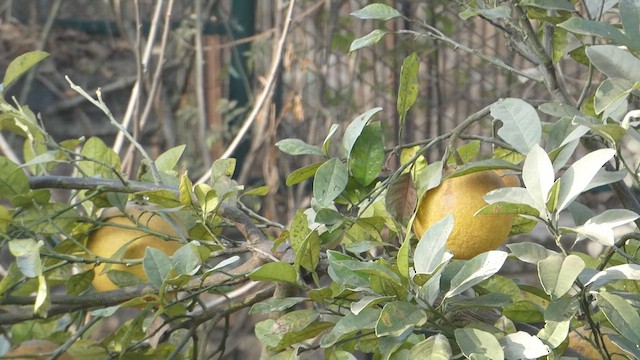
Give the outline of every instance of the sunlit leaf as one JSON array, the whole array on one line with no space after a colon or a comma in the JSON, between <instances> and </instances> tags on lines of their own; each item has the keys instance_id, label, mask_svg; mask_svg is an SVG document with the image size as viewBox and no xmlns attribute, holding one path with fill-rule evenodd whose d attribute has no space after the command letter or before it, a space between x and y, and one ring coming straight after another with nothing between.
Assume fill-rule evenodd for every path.
<instances>
[{"instance_id":1,"label":"sunlit leaf","mask_svg":"<svg viewBox=\"0 0 640 360\"><path fill-rule=\"evenodd\" d=\"M638 313L636 308L620 296L607 292L600 292L597 296L599 306L607 318L620 334L635 344L640 344L640 316Z\"/></svg>"},{"instance_id":2,"label":"sunlit leaf","mask_svg":"<svg viewBox=\"0 0 640 360\"><path fill-rule=\"evenodd\" d=\"M417 305L403 301L394 301L386 304L383 308L375 328L376 335L380 337L385 336L399 336L407 330L421 325L425 323L427 319L426 313Z\"/></svg>"},{"instance_id":3,"label":"sunlit leaf","mask_svg":"<svg viewBox=\"0 0 640 360\"><path fill-rule=\"evenodd\" d=\"M500 341L504 348L505 358L510 359L536 359L547 355L550 353L548 346L543 343L538 337L531 335L523 331L519 331L512 334L508 334L503 338Z\"/></svg>"},{"instance_id":4,"label":"sunlit leaf","mask_svg":"<svg viewBox=\"0 0 640 360\"><path fill-rule=\"evenodd\" d=\"M498 135L519 152L523 154L529 153L533 147L539 143L541 139L542 131L541 123L538 115L533 107L521 99L511 98L507 98L496 103L491 106L491 115L495 118L502 121L503 125L498 131Z\"/></svg>"},{"instance_id":5,"label":"sunlit leaf","mask_svg":"<svg viewBox=\"0 0 640 360\"><path fill-rule=\"evenodd\" d=\"M297 283L297 273L295 269L291 264L283 262L270 262L263 265L254 271L249 275L249 278L254 281L267 281Z\"/></svg>"},{"instance_id":6,"label":"sunlit leaf","mask_svg":"<svg viewBox=\"0 0 640 360\"><path fill-rule=\"evenodd\" d=\"M504 263L508 255L506 252L494 250L480 254L465 263L461 270L452 278L449 291L443 297L448 298L459 294L488 278L499 271Z\"/></svg>"},{"instance_id":7,"label":"sunlit leaf","mask_svg":"<svg viewBox=\"0 0 640 360\"><path fill-rule=\"evenodd\" d=\"M322 161L317 163L300 168L293 171L287 176L286 183L285 181L286 186L293 186L313 177L319 167L326 162Z\"/></svg>"},{"instance_id":8,"label":"sunlit leaf","mask_svg":"<svg viewBox=\"0 0 640 360\"><path fill-rule=\"evenodd\" d=\"M560 185L558 199L557 211L564 210L578 195L584 191L592 180L600 170L601 167L615 155L615 150L611 149L599 149L588 154L574 163L560 178Z\"/></svg>"},{"instance_id":9,"label":"sunlit leaf","mask_svg":"<svg viewBox=\"0 0 640 360\"><path fill-rule=\"evenodd\" d=\"M383 109L380 107L375 107L359 115L351 121L345 130L343 137L343 146L345 155L349 157L352 149L355 143L369 121L373 116Z\"/></svg>"},{"instance_id":10,"label":"sunlit leaf","mask_svg":"<svg viewBox=\"0 0 640 360\"><path fill-rule=\"evenodd\" d=\"M469 358L480 355L487 359L501 360L504 359L504 353L500 344L495 336L488 332L482 330L466 327L468 328L459 328L454 331L456 341L464 355Z\"/></svg>"},{"instance_id":11,"label":"sunlit leaf","mask_svg":"<svg viewBox=\"0 0 640 360\"><path fill-rule=\"evenodd\" d=\"M537 265L539 278L546 293L552 296L552 298L558 298L564 295L572 288L575 281L586 265L581 258L575 255L563 256L559 254L550 256L543 260L539 261Z\"/></svg>"},{"instance_id":12,"label":"sunlit leaf","mask_svg":"<svg viewBox=\"0 0 640 360\"><path fill-rule=\"evenodd\" d=\"M414 345L411 349L409 359L416 360L447 360L452 358L452 349L448 339L443 334L436 334Z\"/></svg>"},{"instance_id":13,"label":"sunlit leaf","mask_svg":"<svg viewBox=\"0 0 640 360\"><path fill-rule=\"evenodd\" d=\"M436 268L443 263L448 261L452 258L452 254L446 252L445 245L454 225L454 219L452 215L448 215L432 225L421 238L416 247L414 257L414 267L417 274L430 274L434 272Z\"/></svg>"}]
</instances>

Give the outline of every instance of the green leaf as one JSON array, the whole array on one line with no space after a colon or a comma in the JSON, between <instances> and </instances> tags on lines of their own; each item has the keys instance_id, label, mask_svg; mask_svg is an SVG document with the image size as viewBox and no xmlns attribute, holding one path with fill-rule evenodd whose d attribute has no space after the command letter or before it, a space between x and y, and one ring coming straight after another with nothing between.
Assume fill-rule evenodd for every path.
<instances>
[{"instance_id":1,"label":"green leaf","mask_svg":"<svg viewBox=\"0 0 640 360\"><path fill-rule=\"evenodd\" d=\"M597 296L599 306L609 321L620 334L635 344L640 344L640 315L638 315L637 309L620 296L607 292L600 292Z\"/></svg>"},{"instance_id":2,"label":"green leaf","mask_svg":"<svg viewBox=\"0 0 640 360\"><path fill-rule=\"evenodd\" d=\"M410 108L414 105L419 93L418 74L420 62L415 52L404 59L401 69L397 103L397 110L400 118L404 120L406 114ZM402 123L400 127L404 127Z\"/></svg>"},{"instance_id":3,"label":"green leaf","mask_svg":"<svg viewBox=\"0 0 640 360\"><path fill-rule=\"evenodd\" d=\"M327 207L339 196L346 187L348 180L348 170L345 164L337 158L332 158L320 166L316 172L313 185L313 195L319 207Z\"/></svg>"},{"instance_id":4,"label":"green leaf","mask_svg":"<svg viewBox=\"0 0 640 360\"><path fill-rule=\"evenodd\" d=\"M614 281L621 280L640 280L640 265L634 264L623 264L621 265L613 266L598 272L585 282L584 283L585 287L595 289Z\"/></svg>"},{"instance_id":5,"label":"green leaf","mask_svg":"<svg viewBox=\"0 0 640 360\"><path fill-rule=\"evenodd\" d=\"M450 288L448 292L443 296L446 298L452 297L461 293L467 290L498 272L502 267L508 255L506 252L493 250L488 252L482 253L467 261L459 272L452 278Z\"/></svg>"},{"instance_id":6,"label":"green leaf","mask_svg":"<svg viewBox=\"0 0 640 360\"><path fill-rule=\"evenodd\" d=\"M309 235L311 231L308 226L308 222L307 215L304 211L298 210L294 215L291 224L289 228L289 237L292 249L293 249L294 253L298 253L302 247L305 240Z\"/></svg>"},{"instance_id":7,"label":"green leaf","mask_svg":"<svg viewBox=\"0 0 640 360\"><path fill-rule=\"evenodd\" d=\"M303 167L295 170L289 174L286 180L286 186L292 186L302 182L314 176L316 173L319 167L325 163L325 161L321 161L314 164Z\"/></svg>"},{"instance_id":8,"label":"green leaf","mask_svg":"<svg viewBox=\"0 0 640 360\"><path fill-rule=\"evenodd\" d=\"M570 203L574 201L579 194L586 190L589 184L599 171L603 164L609 161L615 154L615 150L611 149L600 149L591 152L575 162L560 178L560 186L558 196L558 203L556 211L561 211L567 208Z\"/></svg>"},{"instance_id":9,"label":"green leaf","mask_svg":"<svg viewBox=\"0 0 640 360\"><path fill-rule=\"evenodd\" d=\"M500 6L485 8L478 8L469 6L464 10L457 15L463 20L466 20L472 17L480 15L485 18L495 20L509 18L511 13L511 9L507 6Z\"/></svg>"},{"instance_id":10,"label":"green leaf","mask_svg":"<svg viewBox=\"0 0 640 360\"><path fill-rule=\"evenodd\" d=\"M384 148L382 128L380 122L376 122L366 126L358 137L351 150L348 160L348 165L352 175L357 182L366 187L374 181L375 181L381 170L384 163L385 153Z\"/></svg>"},{"instance_id":11,"label":"green leaf","mask_svg":"<svg viewBox=\"0 0 640 360\"><path fill-rule=\"evenodd\" d=\"M350 47L349 52L352 52L365 47L378 43L388 32L376 29L364 36L356 39L351 43Z\"/></svg>"},{"instance_id":12,"label":"green leaf","mask_svg":"<svg viewBox=\"0 0 640 360\"><path fill-rule=\"evenodd\" d=\"M609 39L618 44L634 47L633 41L632 41L617 28L615 26L602 21L597 21L584 19L584 18L573 17L568 20L557 25L558 26L576 34L582 35L602 37Z\"/></svg>"},{"instance_id":13,"label":"green leaf","mask_svg":"<svg viewBox=\"0 0 640 360\"><path fill-rule=\"evenodd\" d=\"M520 153L525 154L529 153L534 146L540 143L542 132L541 122L538 115L535 110L531 105L520 99L514 98L508 98L499 101L491 106L491 115L495 118L502 121L503 125L498 131L498 135Z\"/></svg>"},{"instance_id":14,"label":"green leaf","mask_svg":"<svg viewBox=\"0 0 640 360\"><path fill-rule=\"evenodd\" d=\"M519 331L512 334L508 334L499 341L503 345L505 358L510 359L537 359L545 356L549 354L549 348L537 337L529 334L523 331Z\"/></svg>"},{"instance_id":15,"label":"green leaf","mask_svg":"<svg viewBox=\"0 0 640 360\"><path fill-rule=\"evenodd\" d=\"M531 7L535 7L547 10L561 10L575 12L575 8L573 4L568 0L522 0L520 4L523 6Z\"/></svg>"},{"instance_id":16,"label":"green leaf","mask_svg":"<svg viewBox=\"0 0 640 360\"><path fill-rule=\"evenodd\" d=\"M566 54L566 49L569 42L568 35L567 31L559 27L555 27L552 36L552 63L557 64Z\"/></svg>"},{"instance_id":17,"label":"green leaf","mask_svg":"<svg viewBox=\"0 0 640 360\"><path fill-rule=\"evenodd\" d=\"M416 360L447 360L452 358L452 349L448 339L443 335L438 333L414 345L410 351L409 359Z\"/></svg>"},{"instance_id":18,"label":"green leaf","mask_svg":"<svg viewBox=\"0 0 640 360\"><path fill-rule=\"evenodd\" d=\"M270 190L269 186L258 186L260 187L253 188L243 193L242 196L246 196L250 195L255 196L264 196L268 195Z\"/></svg>"},{"instance_id":19,"label":"green leaf","mask_svg":"<svg viewBox=\"0 0 640 360\"><path fill-rule=\"evenodd\" d=\"M49 56L48 52L40 51L32 51L21 55L11 61L5 72L2 85L2 89L0 89L0 93L5 92L17 79L42 60Z\"/></svg>"},{"instance_id":20,"label":"green leaf","mask_svg":"<svg viewBox=\"0 0 640 360\"><path fill-rule=\"evenodd\" d=\"M380 107L375 107L359 115L354 119L351 122L345 130L343 137L343 142L344 154L349 158L354 145L368 123L371 118L383 109Z\"/></svg>"},{"instance_id":21,"label":"green leaf","mask_svg":"<svg viewBox=\"0 0 640 360\"><path fill-rule=\"evenodd\" d=\"M472 328L457 328L454 333L456 341L464 355L469 358L473 358L472 355L480 355L487 359L500 360L504 359L504 354L500 344L494 335L488 332Z\"/></svg>"},{"instance_id":22,"label":"green leaf","mask_svg":"<svg viewBox=\"0 0 640 360\"><path fill-rule=\"evenodd\" d=\"M370 296L363 296L360 300L351 303L350 309L354 314L358 314L365 309L372 307L380 303L395 300L395 296L386 296L372 295Z\"/></svg>"},{"instance_id":23,"label":"green leaf","mask_svg":"<svg viewBox=\"0 0 640 360\"><path fill-rule=\"evenodd\" d=\"M624 30L625 34L630 40L635 42L635 49L640 49L640 7L638 3L634 0L621 0L619 4L619 11L620 17Z\"/></svg>"},{"instance_id":24,"label":"green leaf","mask_svg":"<svg viewBox=\"0 0 640 360\"><path fill-rule=\"evenodd\" d=\"M367 308L357 314L348 313L337 322L330 332L323 336L320 341L320 346L323 348L327 348L335 345L342 337L358 332L374 328L379 319L381 310L376 308Z\"/></svg>"},{"instance_id":25,"label":"green leaf","mask_svg":"<svg viewBox=\"0 0 640 360\"><path fill-rule=\"evenodd\" d=\"M183 246L182 246L172 255L171 260L172 265L178 275L184 274L185 275L193 275L200 269L201 263L197 250L195 245L188 244Z\"/></svg>"},{"instance_id":26,"label":"green leaf","mask_svg":"<svg viewBox=\"0 0 640 360\"><path fill-rule=\"evenodd\" d=\"M555 177L553 166L546 152L536 143L527 155L523 167L522 177L525 187L536 204L535 208L542 214L546 213L546 204L548 200L550 191L553 186Z\"/></svg>"},{"instance_id":27,"label":"green leaf","mask_svg":"<svg viewBox=\"0 0 640 360\"><path fill-rule=\"evenodd\" d=\"M119 287L125 287L135 285L139 285L145 283L141 278L134 274L128 271L111 269L107 273L107 278Z\"/></svg>"},{"instance_id":28,"label":"green leaf","mask_svg":"<svg viewBox=\"0 0 640 360\"><path fill-rule=\"evenodd\" d=\"M567 318L563 320L551 321L546 321L544 326L537 335L541 339L545 340L551 347L556 348L560 346L565 340L569 331L571 318Z\"/></svg>"},{"instance_id":29,"label":"green leaf","mask_svg":"<svg viewBox=\"0 0 640 360\"><path fill-rule=\"evenodd\" d=\"M17 265L23 275L32 278L39 277L42 273L42 265L40 255L40 248L45 244L41 241L36 242L34 239L13 239L9 241L9 250L14 257L15 255Z\"/></svg>"},{"instance_id":30,"label":"green leaf","mask_svg":"<svg viewBox=\"0 0 640 360\"><path fill-rule=\"evenodd\" d=\"M10 199L9 200L18 195L23 195L29 192L29 183L28 178L22 169L6 157L0 156L0 174L0 198Z\"/></svg>"},{"instance_id":31,"label":"green leaf","mask_svg":"<svg viewBox=\"0 0 640 360\"><path fill-rule=\"evenodd\" d=\"M322 152L324 156L329 157L330 146L331 144L331 138L339 128L339 124L332 124L323 142L322 147Z\"/></svg>"},{"instance_id":32,"label":"green leaf","mask_svg":"<svg viewBox=\"0 0 640 360\"><path fill-rule=\"evenodd\" d=\"M568 292L572 288L575 281L585 267L584 261L579 257L575 255L563 256L558 253L538 262L537 266L538 270L538 275L545 292L555 299L559 298Z\"/></svg>"},{"instance_id":33,"label":"green leaf","mask_svg":"<svg viewBox=\"0 0 640 360\"><path fill-rule=\"evenodd\" d=\"M168 275L172 268L171 259L165 253L158 249L151 247L146 247L143 262L144 271L148 278L150 283L159 289Z\"/></svg>"},{"instance_id":34,"label":"green leaf","mask_svg":"<svg viewBox=\"0 0 640 360\"><path fill-rule=\"evenodd\" d=\"M308 144L302 140L298 139L284 139L279 141L275 144L280 150L288 154L293 155L314 155L325 156L321 148L314 145Z\"/></svg>"},{"instance_id":35,"label":"green leaf","mask_svg":"<svg viewBox=\"0 0 640 360\"><path fill-rule=\"evenodd\" d=\"M121 168L121 161L117 153L116 153L110 148L98 137L90 137L84 144L80 153L83 156L87 158L78 162L79 169L88 177L96 177L108 179L118 179L118 174Z\"/></svg>"},{"instance_id":36,"label":"green leaf","mask_svg":"<svg viewBox=\"0 0 640 360\"><path fill-rule=\"evenodd\" d=\"M582 240L585 238L589 238L606 246L614 246L615 241L613 228L629 223L638 219L639 215L632 211L624 209L608 209L602 213L589 219L582 225L578 226L573 229L567 229L571 232L575 232L579 235L576 241Z\"/></svg>"},{"instance_id":37,"label":"green leaf","mask_svg":"<svg viewBox=\"0 0 640 360\"><path fill-rule=\"evenodd\" d=\"M457 148L456 150L460 158L464 163L469 163L479 154L481 142L478 140L473 140ZM447 161L447 165L455 165L457 161L453 155L450 155Z\"/></svg>"},{"instance_id":38,"label":"green leaf","mask_svg":"<svg viewBox=\"0 0 640 360\"><path fill-rule=\"evenodd\" d=\"M596 91L594 99L594 108L597 114L600 114L617 103L622 100L626 100L629 95L636 87L634 84L626 79L614 78L608 78L601 82Z\"/></svg>"},{"instance_id":39,"label":"green leaf","mask_svg":"<svg viewBox=\"0 0 640 360\"><path fill-rule=\"evenodd\" d=\"M382 3L373 3L375 4L370 4L361 9L354 11L350 15L355 17L359 19L373 19L386 21L398 17L402 17L402 14L394 8Z\"/></svg>"},{"instance_id":40,"label":"green leaf","mask_svg":"<svg viewBox=\"0 0 640 360\"><path fill-rule=\"evenodd\" d=\"M95 276L94 271L84 271L84 272L72 275L69 279L69 281L65 284L67 289L67 295L78 295L85 290L90 286Z\"/></svg>"},{"instance_id":41,"label":"green leaf","mask_svg":"<svg viewBox=\"0 0 640 360\"><path fill-rule=\"evenodd\" d=\"M523 242L521 243L515 243L506 245L514 256L515 256L521 261L531 264L536 264L540 261L545 259L552 255L557 253L553 251L548 249L542 245L536 243L528 242Z\"/></svg>"},{"instance_id":42,"label":"green leaf","mask_svg":"<svg viewBox=\"0 0 640 360\"><path fill-rule=\"evenodd\" d=\"M389 185L385 199L385 207L392 218L403 224L407 224L415 211L416 207L417 199L416 189L410 173L404 173L395 178Z\"/></svg>"},{"instance_id":43,"label":"green leaf","mask_svg":"<svg viewBox=\"0 0 640 360\"><path fill-rule=\"evenodd\" d=\"M50 294L48 285L45 276L41 274L38 277L38 288L35 301L34 302L34 313L39 315L42 317L46 317L49 308L51 304Z\"/></svg>"},{"instance_id":44,"label":"green leaf","mask_svg":"<svg viewBox=\"0 0 640 360\"><path fill-rule=\"evenodd\" d=\"M230 158L225 159L218 159L213 162L211 169L211 176L210 183L212 186L222 178L230 178L233 174L235 170L236 164L236 159Z\"/></svg>"},{"instance_id":45,"label":"green leaf","mask_svg":"<svg viewBox=\"0 0 640 360\"><path fill-rule=\"evenodd\" d=\"M282 282L297 283L297 277L298 275L293 265L283 262L270 262L263 265L254 271L249 276L249 278L254 281L261 281Z\"/></svg>"},{"instance_id":46,"label":"green leaf","mask_svg":"<svg viewBox=\"0 0 640 360\"><path fill-rule=\"evenodd\" d=\"M193 184L188 176L188 172L185 172L180 178L179 190L180 196L179 194L180 203L185 206L189 207L193 205L192 197L193 189Z\"/></svg>"},{"instance_id":47,"label":"green leaf","mask_svg":"<svg viewBox=\"0 0 640 360\"><path fill-rule=\"evenodd\" d=\"M608 77L613 78L626 79L632 83L640 82L640 60L626 49L622 49L615 45L593 45L586 48L586 54L593 66Z\"/></svg>"},{"instance_id":48,"label":"green leaf","mask_svg":"<svg viewBox=\"0 0 640 360\"><path fill-rule=\"evenodd\" d=\"M426 232L419 241L416 247L414 257L414 266L416 274L431 274L444 263L448 262L453 256L451 253L447 253L445 248L446 242L454 226L454 217L450 214L432 225Z\"/></svg>"},{"instance_id":49,"label":"green leaf","mask_svg":"<svg viewBox=\"0 0 640 360\"><path fill-rule=\"evenodd\" d=\"M301 297L292 297L290 298L271 298L256 304L252 306L249 312L250 315L263 314L274 312L278 312L286 310L309 299Z\"/></svg>"},{"instance_id":50,"label":"green leaf","mask_svg":"<svg viewBox=\"0 0 640 360\"><path fill-rule=\"evenodd\" d=\"M288 313L275 320L270 319L259 323L255 329L256 336L264 343L270 347L275 348L287 333L294 332L298 332L303 330L313 323L317 319L319 315L317 311L309 309L304 310L299 310Z\"/></svg>"},{"instance_id":51,"label":"green leaf","mask_svg":"<svg viewBox=\"0 0 640 360\"><path fill-rule=\"evenodd\" d=\"M526 300L521 300L516 302L503 308L503 315L507 317L513 321L517 321L527 323L537 323L544 322L544 318L543 309L537 304L533 302Z\"/></svg>"},{"instance_id":52,"label":"green leaf","mask_svg":"<svg viewBox=\"0 0 640 360\"><path fill-rule=\"evenodd\" d=\"M177 166L180 159L184 152L186 145L179 145L168 150L158 156L154 162L156 166L157 170L168 173L175 172Z\"/></svg>"},{"instance_id":53,"label":"green leaf","mask_svg":"<svg viewBox=\"0 0 640 360\"><path fill-rule=\"evenodd\" d=\"M319 262L320 258L320 238L317 231L313 231L305 238L301 245L300 249L296 252L296 256L294 264L295 268L296 267L300 266L310 272L314 272Z\"/></svg>"},{"instance_id":54,"label":"green leaf","mask_svg":"<svg viewBox=\"0 0 640 360\"><path fill-rule=\"evenodd\" d=\"M376 335L379 337L386 336L399 336L407 330L423 325L427 319L426 313L418 306L409 302L399 301L394 301L386 304L383 308L375 328Z\"/></svg>"}]
</instances>

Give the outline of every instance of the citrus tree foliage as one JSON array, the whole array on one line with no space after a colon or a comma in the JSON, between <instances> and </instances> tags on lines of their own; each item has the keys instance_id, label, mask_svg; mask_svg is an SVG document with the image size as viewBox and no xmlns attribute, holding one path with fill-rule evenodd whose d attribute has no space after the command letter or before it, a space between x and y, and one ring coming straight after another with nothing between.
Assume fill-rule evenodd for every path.
<instances>
[{"instance_id":1,"label":"citrus tree foliage","mask_svg":"<svg viewBox=\"0 0 640 360\"><path fill-rule=\"evenodd\" d=\"M0 98L0 127L24 137L22 165L0 156L0 236L14 259L0 283L0 323L3 327L2 349L31 338L50 339L78 358L117 356L165 358L205 357L197 335L204 325L248 306L252 315L270 315L255 326L255 333L270 358L293 359L310 351L322 351L327 359L355 359L354 352L372 353L376 359L470 358L489 359L557 358L565 352L571 330L588 326L595 336L588 338L603 358L614 354L640 358L638 234L634 231L618 237L613 229L639 220L640 204L623 180L637 187L640 180L631 158L620 150L622 141L639 142L634 104L640 77L640 4L632 0L579 2L530 0L517 2L473 1L462 7L461 19L480 17L505 33L513 48L536 66L536 73L526 72L462 46L458 49L545 85L551 100L540 104L517 98L498 99L462 121L452 132L415 144L384 148L390 141L403 136L387 132L377 116L381 108L364 109L356 119L343 119L349 126L333 125L321 144L308 144L295 138L276 143L285 154L315 156L317 161L292 172L285 181L287 186L313 181L310 205L299 209L288 226L279 226L241 206L243 197L261 195L265 189L246 189L232 180L234 160L215 161L208 184L193 184L187 174L176 171L184 146L173 148L153 160L140 148L143 161L134 181L121 174L121 158L98 138L53 141L29 109ZM514 214L512 234L525 233L541 223L557 245L549 249L533 242L513 243L466 260L455 260L444 247L455 222L449 215L429 228L419 240L411 231L417 205L425 192L438 186L443 179L479 171L507 169L520 173L524 187L503 187L485 194L486 207L477 212ZM85 247L90 232L103 225L97 214L104 207L124 208L132 199L160 204L159 217L178 218L185 228L173 239L182 245L172 256L148 248L142 260L97 257ZM455 41L419 19L412 19L385 4L371 4L351 14L356 18L383 21L403 18L420 30L402 30L390 34L383 26L352 42L351 51L374 45L386 36L424 36L458 46ZM402 126L419 93L419 62L420 54L410 54L399 71L397 112ZM123 288L97 294L91 285L97 264L142 264L148 282L112 271L108 277ZM560 85L555 65L562 59L587 65L590 81L600 74L602 81L588 82L579 94L568 94ZM625 206L596 213L577 201L581 193L600 186L610 186ZM138 315L101 340L90 339L86 334L93 325L129 306L139 310ZM492 144L492 155L481 156L479 140L461 142L470 126L484 117L500 122L494 137L481 139ZM530 263L537 273L540 286L525 284L498 274L506 262ZM266 286L231 302L207 302L202 295L224 293L250 278ZM3 80L3 90L47 54L30 52L12 63ZM597 258L575 250L574 245L581 242L598 242L605 250ZM444 141L447 150L441 160L427 164L423 155ZM73 177L54 177L49 172L60 163L73 165ZM236 227L247 240L238 244L222 236L226 227ZM58 203L50 195L53 188L71 189L70 202ZM278 237L268 238L254 223L279 228ZM111 117L99 94L94 98L69 83ZM561 213L570 213L574 224L559 224ZM161 341L153 346L146 340L160 333ZM398 159L400 167L388 169L389 159ZM149 330L153 320L163 323L159 330ZM619 15L619 23L609 22L613 14ZM208 352L224 351L214 345Z\"/></svg>"}]
</instances>

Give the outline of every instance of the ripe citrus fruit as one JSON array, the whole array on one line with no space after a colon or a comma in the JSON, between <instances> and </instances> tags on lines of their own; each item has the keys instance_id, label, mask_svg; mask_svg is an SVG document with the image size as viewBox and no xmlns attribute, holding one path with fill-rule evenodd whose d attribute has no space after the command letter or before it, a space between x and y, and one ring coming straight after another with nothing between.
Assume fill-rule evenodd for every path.
<instances>
[{"instance_id":1,"label":"ripe citrus fruit","mask_svg":"<svg viewBox=\"0 0 640 360\"><path fill-rule=\"evenodd\" d=\"M584 327L581 327L574 330L569 333L569 343L568 348L572 350L587 359L602 359L602 356L596 347L593 346L587 339L593 339L593 335L591 330ZM609 328L601 327L600 330L604 335L604 342L607 350L610 355L612 360L618 360L627 359L626 352L622 351L617 345L613 344L606 334L615 332Z\"/></svg>"},{"instance_id":2,"label":"ripe citrus fruit","mask_svg":"<svg viewBox=\"0 0 640 360\"><path fill-rule=\"evenodd\" d=\"M474 216L477 211L487 205L483 198L487 192L505 186L501 177L491 170L487 170L446 179L437 187L426 192L419 203L413 227L414 232L420 239L429 227L449 214L453 215L454 221L454 226L445 246L457 259L469 259L481 253L495 249L503 243L508 236L513 222L513 215L507 214L486 214Z\"/></svg>"},{"instance_id":3,"label":"ripe citrus fruit","mask_svg":"<svg viewBox=\"0 0 640 360\"><path fill-rule=\"evenodd\" d=\"M163 234L173 238L178 237L178 233L172 224L155 211L160 208L154 205L143 205L131 203L125 207L126 215L116 208L109 208L104 210L101 215L103 221L100 227L90 234L87 246L97 257L112 258L117 254L122 254L121 259L143 259L146 247L152 247L160 250L170 256L180 247L179 242L165 239L155 234ZM100 292L118 289L117 285L112 282L104 271L105 267L104 263L95 267L95 276L93 282L95 289ZM118 270L130 272L145 281L148 279L141 264L130 266L122 264L111 264L110 270Z\"/></svg>"},{"instance_id":4,"label":"ripe citrus fruit","mask_svg":"<svg viewBox=\"0 0 640 360\"><path fill-rule=\"evenodd\" d=\"M48 354L59 348L58 344L45 340L29 340L22 343L16 348L3 355L18 360L23 359L40 360L49 359L50 355ZM67 352L64 352L57 358L61 360L74 360ZM29 355L24 357L17 357L17 355ZM46 354L48 355L34 356L38 354Z\"/></svg>"},{"instance_id":5,"label":"ripe citrus fruit","mask_svg":"<svg viewBox=\"0 0 640 360\"><path fill-rule=\"evenodd\" d=\"M519 177L509 170L503 169L498 169L500 170L495 170L496 174L501 177L502 180L506 188L507 187L521 187L521 182Z\"/></svg>"}]
</instances>

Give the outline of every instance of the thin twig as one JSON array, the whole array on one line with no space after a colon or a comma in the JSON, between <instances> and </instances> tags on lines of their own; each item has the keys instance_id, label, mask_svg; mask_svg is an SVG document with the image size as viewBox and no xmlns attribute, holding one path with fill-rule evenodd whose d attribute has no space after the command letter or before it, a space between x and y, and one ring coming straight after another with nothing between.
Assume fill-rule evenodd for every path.
<instances>
[{"instance_id":1,"label":"thin twig","mask_svg":"<svg viewBox=\"0 0 640 360\"><path fill-rule=\"evenodd\" d=\"M157 1L156 5L146 45L141 58L139 61L143 69L146 70L148 64L155 44L155 37L157 33L157 24L162 13L162 9L164 1ZM127 129L134 115L135 110L139 103L140 99L142 80L139 78L133 86L125 114L122 120L122 126ZM112 148L118 153L119 153L122 147L125 134L119 133L116 137Z\"/></svg>"},{"instance_id":2,"label":"thin twig","mask_svg":"<svg viewBox=\"0 0 640 360\"><path fill-rule=\"evenodd\" d=\"M285 44L292 18L293 9L295 4L295 0L290 0L282 31L281 37L278 42L277 50L273 57L271 67L267 76L265 85L258 97L254 106L250 114L248 115L238 133L229 145L224 153L219 157L222 159L229 158L234 152L256 119L271 91L275 83L280 67ZM196 184L202 183L208 180L212 173L210 168L201 178L197 180Z\"/></svg>"},{"instance_id":3,"label":"thin twig","mask_svg":"<svg viewBox=\"0 0 640 360\"><path fill-rule=\"evenodd\" d=\"M128 138L135 146L141 154L147 161L155 183L160 185L161 181L159 173L155 164L141 144L136 141L123 125L117 122L110 110L104 102L102 98L101 91L99 88L96 92L97 100L91 96L79 86L72 82L68 76L64 76L72 89L84 97L105 114L110 121L120 132L122 134Z\"/></svg>"}]
</instances>

